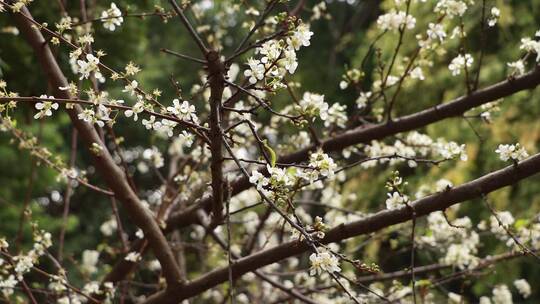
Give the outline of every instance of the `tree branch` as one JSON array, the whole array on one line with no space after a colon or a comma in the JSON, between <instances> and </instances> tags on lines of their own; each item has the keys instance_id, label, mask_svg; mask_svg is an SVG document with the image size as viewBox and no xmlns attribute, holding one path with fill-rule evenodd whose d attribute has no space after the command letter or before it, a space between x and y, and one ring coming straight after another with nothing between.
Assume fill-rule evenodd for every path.
<instances>
[{"instance_id":1,"label":"tree branch","mask_svg":"<svg viewBox=\"0 0 540 304\"><path fill-rule=\"evenodd\" d=\"M513 94L520 91L534 88L540 84L540 67L520 77L502 81L498 83L455 99L447 103L429 108L422 111L395 119L391 122L359 127L348 131L322 142L321 146L325 153L339 151L347 147L380 139L403 132L414 130L442 120L447 118L460 116L468 110ZM167 226L183 227L195 222L194 214L196 207L182 212L173 213L167 221ZM315 144L295 152L278 158L278 163L290 164L308 160L310 152L317 149ZM231 184L233 196L253 186L246 177L240 177ZM211 195L201 199L200 206L204 208L208 208L212 199Z\"/></svg>"},{"instance_id":2,"label":"tree branch","mask_svg":"<svg viewBox=\"0 0 540 304\"><path fill-rule=\"evenodd\" d=\"M437 193L415 201L409 205L415 210L417 218L424 216L436 211L444 210L453 205L475 198L480 197L485 194L513 184L517 182L540 172L540 154L537 154L519 163L506 167L444 192ZM361 220L338 226L328 231L321 243L327 243L338 242L349 238L374 232L390 226L411 220L413 215L408 207L404 206L400 209L384 210ZM305 242L289 242L240 259L232 266L233 276L237 278L246 273L282 260L302 253L309 250L310 246ZM179 290L173 293L168 293L165 299L165 292L159 292L153 295L149 303L158 303L153 301L157 300L164 301L159 303L174 303L194 296L228 280L228 268L224 267L210 272L187 284L185 289Z\"/></svg>"}]
</instances>

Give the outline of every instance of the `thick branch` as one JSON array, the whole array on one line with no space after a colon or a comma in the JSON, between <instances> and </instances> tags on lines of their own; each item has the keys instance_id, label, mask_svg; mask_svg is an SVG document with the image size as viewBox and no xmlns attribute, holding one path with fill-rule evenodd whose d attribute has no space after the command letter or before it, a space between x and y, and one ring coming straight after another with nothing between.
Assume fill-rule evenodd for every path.
<instances>
[{"instance_id":1,"label":"thick branch","mask_svg":"<svg viewBox=\"0 0 540 304\"><path fill-rule=\"evenodd\" d=\"M78 115L81 111L80 105L76 105L71 109L66 110L70 117L73 124L81 136L83 141L90 147L95 143L103 148L100 154L93 154L96 167L101 173L104 179L115 195L124 205L126 210L135 224L142 229L154 251L155 255L160 262L166 278L169 285L178 285L180 278L180 272L168 243L157 223L132 190L122 169L118 167L93 126L79 119ZM57 62L41 32L35 28L29 20L33 18L25 6L19 14L12 14L17 22L19 30L25 35L27 41L34 50L51 86L55 89L55 96L67 99L72 98L67 91L62 91L57 88L68 86L68 82L59 67Z\"/></svg>"},{"instance_id":2,"label":"thick branch","mask_svg":"<svg viewBox=\"0 0 540 304\"><path fill-rule=\"evenodd\" d=\"M223 163L223 155L221 116L221 104L224 88L224 77L225 69L218 52L214 51L209 51L207 57L209 75L208 76L211 93L209 101L210 105L210 115L209 119L210 133L211 168L213 201L212 206L213 220L217 223L222 222L223 212L223 171L222 167Z\"/></svg>"},{"instance_id":3,"label":"thick branch","mask_svg":"<svg viewBox=\"0 0 540 304\"><path fill-rule=\"evenodd\" d=\"M391 122L359 127L323 141L321 146L325 152L339 151L350 146L362 143L366 143L399 133L418 129L447 118L459 116L471 109L479 106L513 94L520 91L534 88L540 84L540 69L536 68L535 70L515 79L506 80L464 96L455 99L447 103L429 108L420 112L395 119ZM166 225L180 227L194 223L194 215L195 209L172 214ZM310 152L318 148L313 145L296 152L280 157L277 162L291 164L307 160ZM241 177L231 184L232 196L252 187L246 177ZM200 202L200 206L208 209L213 197L205 197Z\"/></svg>"},{"instance_id":4,"label":"thick branch","mask_svg":"<svg viewBox=\"0 0 540 304\"><path fill-rule=\"evenodd\" d=\"M471 269L468 269L468 271L476 271L490 266L499 262L528 255L524 252L518 251L512 251L506 253L488 257L484 258L479 261L477 266ZM398 271L378 274L362 276L355 280L356 282L361 283L367 283L383 281L387 281L406 277L410 276L410 270L400 270ZM427 265L423 266L415 267L415 274L421 274L434 272L442 270L454 267L451 265L447 265L438 263L436 264Z\"/></svg>"},{"instance_id":5,"label":"thick branch","mask_svg":"<svg viewBox=\"0 0 540 304\"><path fill-rule=\"evenodd\" d=\"M424 216L436 211L444 210L451 206L486 194L517 182L540 172L540 154L537 154L521 162L491 173L457 187L417 200L410 204L416 213L416 217ZM338 226L327 232L326 237L320 242L325 243L338 242L356 236L372 233L393 225L408 221L412 219L411 209L404 206L399 209L381 211L369 217L351 223ZM268 249L238 260L232 267L234 277L236 278L246 273L282 260L302 253L310 249L308 243L289 242L284 244ZM160 292L152 296L153 300L159 299L165 301L160 303L174 303L194 296L221 283L225 282L228 278L228 268L224 267L208 273L186 285L185 289L177 291L172 299L170 293L166 301L163 297L166 293Z\"/></svg>"}]
</instances>

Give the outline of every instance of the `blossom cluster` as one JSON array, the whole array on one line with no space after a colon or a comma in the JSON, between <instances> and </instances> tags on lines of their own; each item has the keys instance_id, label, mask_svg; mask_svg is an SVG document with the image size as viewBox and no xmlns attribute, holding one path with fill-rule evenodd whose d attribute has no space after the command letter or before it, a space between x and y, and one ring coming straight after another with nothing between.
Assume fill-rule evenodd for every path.
<instances>
[{"instance_id":1,"label":"blossom cluster","mask_svg":"<svg viewBox=\"0 0 540 304\"><path fill-rule=\"evenodd\" d=\"M459 54L458 56L453 59L452 60L448 67L451 72L452 75L455 76L459 75L463 69L466 69L471 67L473 63L474 59L473 59L472 55L468 54Z\"/></svg>"},{"instance_id":2,"label":"blossom cluster","mask_svg":"<svg viewBox=\"0 0 540 304\"><path fill-rule=\"evenodd\" d=\"M123 22L122 12L120 11L114 2L112 2L109 9L106 10L101 13L101 18L103 23L103 27L108 30L113 31L115 30L117 26L120 26Z\"/></svg>"},{"instance_id":3,"label":"blossom cluster","mask_svg":"<svg viewBox=\"0 0 540 304\"><path fill-rule=\"evenodd\" d=\"M341 271L341 268L339 266L339 261L337 257L330 252L324 249L320 249L318 253L312 253L309 258L311 264L310 271L310 275L320 275L325 272L329 272L332 273Z\"/></svg>"},{"instance_id":4,"label":"blossom cluster","mask_svg":"<svg viewBox=\"0 0 540 304\"><path fill-rule=\"evenodd\" d=\"M402 11L397 12L393 11L386 14L380 16L377 20L377 24L380 29L384 31L389 30L399 30L402 28L413 29L416 24L416 19L412 16Z\"/></svg>"},{"instance_id":5,"label":"blossom cluster","mask_svg":"<svg viewBox=\"0 0 540 304\"><path fill-rule=\"evenodd\" d=\"M373 167L377 164L383 164L387 163L393 165L400 163L405 162L411 167L416 167L418 164L415 158L422 158L430 156L436 158L440 158L447 160L458 158L465 162L468 158L465 145L450 141L446 141L442 139L434 140L427 135L414 131L409 133L403 139L398 139L391 145L378 141L372 141L370 144L363 147L363 152L367 157L366 161L362 162L361 166L365 168ZM349 152L345 151L347 157Z\"/></svg>"},{"instance_id":6,"label":"blossom cluster","mask_svg":"<svg viewBox=\"0 0 540 304\"><path fill-rule=\"evenodd\" d=\"M256 52L260 58L249 58L247 64L249 68L243 72L251 84L255 84L260 81L265 80L265 84L271 88L276 89L284 86L281 81L288 71L291 75L295 72L298 65L296 52L303 46L309 46L311 37L314 33L310 31L308 24L301 23L290 33L286 39L274 40L269 40L256 49Z\"/></svg>"},{"instance_id":7,"label":"blossom cluster","mask_svg":"<svg viewBox=\"0 0 540 304\"><path fill-rule=\"evenodd\" d=\"M333 159L326 154L320 151L319 151L310 155L310 161L308 167L290 168L286 169L277 167L275 166L267 165L268 177L267 177L257 170L253 170L249 181L256 186L258 190L270 195L278 197L287 194L290 187L297 186L299 182L305 181L309 184L313 184L321 178L332 178L337 167Z\"/></svg>"},{"instance_id":8,"label":"blossom cluster","mask_svg":"<svg viewBox=\"0 0 540 304\"><path fill-rule=\"evenodd\" d=\"M510 160L515 161L521 161L523 160L529 156L527 152L524 147L523 147L518 143L516 144L500 144L496 150L495 151L499 156L499 157L502 161L506 161Z\"/></svg>"},{"instance_id":9,"label":"blossom cluster","mask_svg":"<svg viewBox=\"0 0 540 304\"><path fill-rule=\"evenodd\" d=\"M3 258L9 249L9 244L4 238L0 238L0 249L3 253L0 259L0 285L1 291L6 297L13 294L15 287L24 280L24 276L32 270L35 265L39 263L40 258L47 254L47 249L52 246L52 234L43 230L37 229L37 224L32 224L33 230L33 247L27 252L21 252L13 257L9 257L10 261L9 263ZM5 277L2 274L10 274Z\"/></svg>"}]
</instances>

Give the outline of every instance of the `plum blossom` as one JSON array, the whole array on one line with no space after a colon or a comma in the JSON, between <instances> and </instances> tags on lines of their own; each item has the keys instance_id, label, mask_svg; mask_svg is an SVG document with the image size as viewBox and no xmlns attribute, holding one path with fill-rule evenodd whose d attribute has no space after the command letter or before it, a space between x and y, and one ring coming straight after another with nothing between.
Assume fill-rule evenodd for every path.
<instances>
[{"instance_id":1,"label":"plum blossom","mask_svg":"<svg viewBox=\"0 0 540 304\"><path fill-rule=\"evenodd\" d=\"M465 145L463 144L460 145L455 142L450 142L446 143L437 143L436 145L438 149L438 153L445 159L451 159L457 156L459 156L462 161L466 161L468 158L468 156L465 149Z\"/></svg>"},{"instance_id":2,"label":"plum blossom","mask_svg":"<svg viewBox=\"0 0 540 304\"><path fill-rule=\"evenodd\" d=\"M517 76L522 75L525 73L525 65L522 59L512 62L506 63L511 72L509 73Z\"/></svg>"},{"instance_id":3,"label":"plum blossom","mask_svg":"<svg viewBox=\"0 0 540 304\"><path fill-rule=\"evenodd\" d=\"M156 168L160 168L164 166L164 160L162 154L157 147L153 147L150 149L145 149L143 153L143 158L151 162L154 167Z\"/></svg>"},{"instance_id":4,"label":"plum blossom","mask_svg":"<svg viewBox=\"0 0 540 304\"><path fill-rule=\"evenodd\" d=\"M82 263L81 267L84 272L88 274L92 274L96 272L97 270L96 265L98 261L99 257L99 252L94 250L84 250L82 256Z\"/></svg>"},{"instance_id":5,"label":"plum blossom","mask_svg":"<svg viewBox=\"0 0 540 304\"><path fill-rule=\"evenodd\" d=\"M59 104L55 102L49 101L43 101L41 102L37 102L35 105L35 109L39 110L39 112L34 115L34 119L39 119L45 116L52 116L52 110L56 110L59 108ZM53 96L41 95L40 98L47 99L54 99L54 97Z\"/></svg>"},{"instance_id":6,"label":"plum blossom","mask_svg":"<svg viewBox=\"0 0 540 304\"><path fill-rule=\"evenodd\" d=\"M387 193L388 197L386 201L386 208L390 210L397 209L403 206L405 204L404 203L408 202L408 197L405 195L400 194L400 193L396 191L392 193Z\"/></svg>"},{"instance_id":7,"label":"plum blossom","mask_svg":"<svg viewBox=\"0 0 540 304\"><path fill-rule=\"evenodd\" d=\"M124 259L127 261L134 262L134 263L140 261L141 259L141 257L139 253L137 252L129 252L125 257Z\"/></svg>"},{"instance_id":8,"label":"plum blossom","mask_svg":"<svg viewBox=\"0 0 540 304\"><path fill-rule=\"evenodd\" d=\"M369 92L360 92L360 93L359 97L356 100L356 102L358 109L362 109L366 107L369 99L372 95L372 92L368 91Z\"/></svg>"},{"instance_id":9,"label":"plum blossom","mask_svg":"<svg viewBox=\"0 0 540 304\"><path fill-rule=\"evenodd\" d=\"M138 87L138 83L136 80L132 80L131 82L127 84L122 92L126 92L130 94L131 96L135 95Z\"/></svg>"},{"instance_id":10,"label":"plum blossom","mask_svg":"<svg viewBox=\"0 0 540 304\"><path fill-rule=\"evenodd\" d=\"M448 303L453 304L458 304L462 303L462 296L458 294L451 292L449 292L448 295Z\"/></svg>"},{"instance_id":11,"label":"plum blossom","mask_svg":"<svg viewBox=\"0 0 540 304\"><path fill-rule=\"evenodd\" d=\"M505 238L507 237L505 228L506 229L508 229L515 221L515 220L512 214L508 211L500 211L502 212L497 212L496 216L491 214L490 219L490 231L494 234Z\"/></svg>"},{"instance_id":12,"label":"plum blossom","mask_svg":"<svg viewBox=\"0 0 540 304\"><path fill-rule=\"evenodd\" d=\"M521 41L520 49L524 50L531 53L535 53L537 54L536 61L540 63L540 41L534 40L528 37L524 38L522 38Z\"/></svg>"},{"instance_id":13,"label":"plum blossom","mask_svg":"<svg viewBox=\"0 0 540 304\"><path fill-rule=\"evenodd\" d=\"M443 42L447 35L442 25L443 24L436 23L438 24L433 23L429 23L428 26L427 35L429 39L434 40L439 40L439 42Z\"/></svg>"},{"instance_id":14,"label":"plum blossom","mask_svg":"<svg viewBox=\"0 0 540 304\"><path fill-rule=\"evenodd\" d=\"M454 18L456 16L463 16L467 9L467 4L465 1L457 0L439 0L434 10L435 12L446 15L450 18Z\"/></svg>"},{"instance_id":15,"label":"plum blossom","mask_svg":"<svg viewBox=\"0 0 540 304\"><path fill-rule=\"evenodd\" d=\"M314 117L319 116L322 120L326 120L328 117L328 112L329 106L324 100L324 95L314 94L316 93L305 92L302 99L299 102L298 106L301 113L306 116L310 117Z\"/></svg>"},{"instance_id":16,"label":"plum blossom","mask_svg":"<svg viewBox=\"0 0 540 304\"><path fill-rule=\"evenodd\" d=\"M86 61L84 60L77 60L78 69L78 73L82 76L80 76L80 80L88 78L92 72L99 72L99 65L100 61L98 57L96 57L92 54L87 54L86 57ZM96 76L96 78L100 78L98 77Z\"/></svg>"},{"instance_id":17,"label":"plum blossom","mask_svg":"<svg viewBox=\"0 0 540 304\"><path fill-rule=\"evenodd\" d=\"M306 47L310 45L310 40L313 34L310 30L308 25L301 23L295 30L291 36L287 39L287 43L296 50L299 50L301 46L305 46Z\"/></svg>"},{"instance_id":18,"label":"plum blossom","mask_svg":"<svg viewBox=\"0 0 540 304\"><path fill-rule=\"evenodd\" d=\"M251 58L249 58L247 63L249 67L249 69L245 70L244 73L245 76L248 77L250 84L254 84L258 81L263 79L266 71L264 65L259 62L258 60Z\"/></svg>"},{"instance_id":19,"label":"plum blossom","mask_svg":"<svg viewBox=\"0 0 540 304\"><path fill-rule=\"evenodd\" d=\"M19 281L16 279L14 275L9 275L8 277L1 280L0 281L0 290L2 290L3 295L7 297L8 296L12 294L13 294L15 286L17 285Z\"/></svg>"},{"instance_id":20,"label":"plum blossom","mask_svg":"<svg viewBox=\"0 0 540 304\"><path fill-rule=\"evenodd\" d=\"M446 179L441 179L437 181L435 187L436 191L439 192L445 191L453 187L453 186L452 182Z\"/></svg>"},{"instance_id":21,"label":"plum blossom","mask_svg":"<svg viewBox=\"0 0 540 304\"><path fill-rule=\"evenodd\" d=\"M144 111L144 103L143 101L139 99L139 101L137 101L131 109L125 111L124 114L128 118L133 116L134 121L137 121L138 119L138 114Z\"/></svg>"},{"instance_id":22,"label":"plum blossom","mask_svg":"<svg viewBox=\"0 0 540 304\"><path fill-rule=\"evenodd\" d=\"M103 235L108 236L112 236L113 234L117 229L117 222L115 217L111 217L110 219L106 221L100 226L100 230Z\"/></svg>"},{"instance_id":23,"label":"plum blossom","mask_svg":"<svg viewBox=\"0 0 540 304\"><path fill-rule=\"evenodd\" d=\"M31 270L34 265L34 261L31 255L19 255L12 258L15 262L15 266L14 270L19 281L22 280L23 275L27 273Z\"/></svg>"},{"instance_id":24,"label":"plum blossom","mask_svg":"<svg viewBox=\"0 0 540 304\"><path fill-rule=\"evenodd\" d=\"M120 11L114 2L112 2L110 8L106 10L101 13L101 17L103 24L104 28L113 31L116 29L116 26L120 26L123 22L122 12Z\"/></svg>"},{"instance_id":25,"label":"plum blossom","mask_svg":"<svg viewBox=\"0 0 540 304\"><path fill-rule=\"evenodd\" d=\"M318 275L322 274L324 272L328 272L332 273L341 271L341 268L339 266L339 262L338 258L331 253L325 250L322 250L318 253L312 253L309 258L311 265L309 272L311 276Z\"/></svg>"},{"instance_id":26,"label":"plum blossom","mask_svg":"<svg viewBox=\"0 0 540 304\"><path fill-rule=\"evenodd\" d=\"M499 153L499 158L503 161L507 161L511 159L513 161L521 161L528 157L529 155L525 149L518 143L516 144L500 144L496 150L495 151L498 155Z\"/></svg>"},{"instance_id":27,"label":"plum blossom","mask_svg":"<svg viewBox=\"0 0 540 304\"><path fill-rule=\"evenodd\" d=\"M502 284L495 287L492 292L493 294L492 298L493 304L512 304L513 302L512 298L512 294L509 289L507 285Z\"/></svg>"},{"instance_id":28,"label":"plum blossom","mask_svg":"<svg viewBox=\"0 0 540 304\"><path fill-rule=\"evenodd\" d=\"M397 12L393 11L386 14L380 16L377 20L377 24L380 29L384 31L389 30L399 30L403 26L408 29L413 29L416 24L416 20L413 16L409 15L405 12L401 11Z\"/></svg>"},{"instance_id":29,"label":"plum blossom","mask_svg":"<svg viewBox=\"0 0 540 304\"><path fill-rule=\"evenodd\" d=\"M263 190L263 187L267 186L269 182L267 178L262 174L256 170L253 170L250 178L249 179L250 183L255 184L258 190L261 191Z\"/></svg>"},{"instance_id":30,"label":"plum blossom","mask_svg":"<svg viewBox=\"0 0 540 304\"><path fill-rule=\"evenodd\" d=\"M198 121L198 119L195 113L196 113L195 106L190 104L189 102L184 100L180 104L180 100L174 98L173 102L173 106L171 107L167 107L167 111L177 116L178 118L183 119L189 119L194 121Z\"/></svg>"},{"instance_id":31,"label":"plum blossom","mask_svg":"<svg viewBox=\"0 0 540 304\"><path fill-rule=\"evenodd\" d=\"M471 67L474 60L472 56L469 54L464 54L466 55L459 54L458 56L453 59L452 60L448 67L451 72L452 76L456 76L462 73L460 71L466 67Z\"/></svg>"},{"instance_id":32,"label":"plum blossom","mask_svg":"<svg viewBox=\"0 0 540 304\"><path fill-rule=\"evenodd\" d=\"M516 288L523 297L524 298L528 298L531 294L531 287L528 282L524 279L518 279L520 280L515 280L513 283Z\"/></svg>"},{"instance_id":33,"label":"plum blossom","mask_svg":"<svg viewBox=\"0 0 540 304\"><path fill-rule=\"evenodd\" d=\"M314 153L310 155L310 161L309 165L319 171L321 175L326 177L330 177L334 176L334 172L337 167L337 166L331 157L321 151L316 152L318 153Z\"/></svg>"},{"instance_id":34,"label":"plum blossom","mask_svg":"<svg viewBox=\"0 0 540 304\"><path fill-rule=\"evenodd\" d=\"M490 16L488 20L488 26L492 27L495 26L500 16L500 10L496 7L492 7L490 11Z\"/></svg>"},{"instance_id":35,"label":"plum blossom","mask_svg":"<svg viewBox=\"0 0 540 304\"><path fill-rule=\"evenodd\" d=\"M425 77L421 68L420 67L416 67L412 70L411 70L410 74L413 79L424 80L425 80Z\"/></svg>"}]
</instances>

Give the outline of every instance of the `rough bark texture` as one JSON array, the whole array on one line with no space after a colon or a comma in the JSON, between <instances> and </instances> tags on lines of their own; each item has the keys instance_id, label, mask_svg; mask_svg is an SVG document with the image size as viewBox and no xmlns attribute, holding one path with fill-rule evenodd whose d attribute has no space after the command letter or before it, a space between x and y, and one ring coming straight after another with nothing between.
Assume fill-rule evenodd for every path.
<instances>
[{"instance_id":1,"label":"rough bark texture","mask_svg":"<svg viewBox=\"0 0 540 304\"><path fill-rule=\"evenodd\" d=\"M223 163L223 147L222 140L223 134L221 123L221 104L224 87L224 77L225 69L218 52L214 51L210 51L207 55L208 69L209 73L208 76L211 93L209 101L210 105L210 114L209 118L210 134L211 165L212 187L212 208L213 220L216 224L222 222L223 216L223 188L224 184L222 167Z\"/></svg>"},{"instance_id":2,"label":"rough bark texture","mask_svg":"<svg viewBox=\"0 0 540 304\"><path fill-rule=\"evenodd\" d=\"M390 122L360 127L343 133L322 142L322 147L325 152L335 152L356 144L366 143L400 133L418 129L447 118L456 117L475 107L509 96L517 92L537 87L540 83L540 69L536 68L535 70L517 78L506 80L443 104L432 107L417 113L397 118ZM196 208L192 208L171 215L167 223L167 227L181 227L191 224L195 221ZM278 163L294 163L308 160L309 153L318 147L313 146L306 148L279 158ZM253 186L246 177L240 177L231 184L231 192L233 196ZM200 205L207 210L213 198L209 196L201 199Z\"/></svg>"},{"instance_id":3,"label":"rough bark texture","mask_svg":"<svg viewBox=\"0 0 540 304\"><path fill-rule=\"evenodd\" d=\"M416 213L416 217L425 216L435 211L444 210L451 206L483 195L517 182L540 172L540 154L536 154L516 165L512 165L479 178L444 192L439 193L417 200L411 204ZM329 243L341 241L349 238L378 231L384 228L411 220L412 216L410 208L405 207L395 210L385 210L361 220L338 226L327 232L321 243ZM311 249L307 243L289 242L251 255L236 261L232 267L233 277L237 278L246 273L265 266L302 253ZM228 280L228 268L224 267L210 272L187 284L185 289L160 292L149 298L148 303L176 303L183 299L187 299Z\"/></svg>"}]
</instances>

